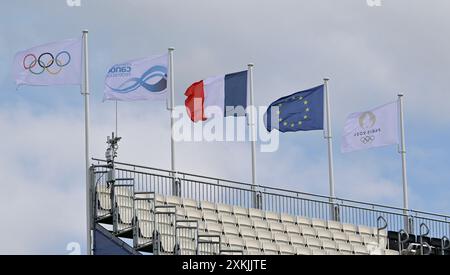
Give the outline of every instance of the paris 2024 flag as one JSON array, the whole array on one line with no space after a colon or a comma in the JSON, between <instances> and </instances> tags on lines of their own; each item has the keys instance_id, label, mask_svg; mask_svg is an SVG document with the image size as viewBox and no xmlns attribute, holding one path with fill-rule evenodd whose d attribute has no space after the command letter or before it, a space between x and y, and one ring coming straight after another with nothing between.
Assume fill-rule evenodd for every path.
<instances>
[{"instance_id":1,"label":"paris 2024 flag","mask_svg":"<svg viewBox=\"0 0 450 275\"><path fill-rule=\"evenodd\" d=\"M399 144L399 119L398 100L378 107L368 111L353 113L348 116L345 124L341 149L343 153L359 150L395 144Z\"/></svg>"},{"instance_id":2,"label":"paris 2024 flag","mask_svg":"<svg viewBox=\"0 0 450 275\"><path fill-rule=\"evenodd\" d=\"M81 85L82 73L82 37L75 39L70 39L46 44L38 46L16 53L13 63L13 76L17 86L26 85L40 86L61 85Z\"/></svg>"}]
</instances>

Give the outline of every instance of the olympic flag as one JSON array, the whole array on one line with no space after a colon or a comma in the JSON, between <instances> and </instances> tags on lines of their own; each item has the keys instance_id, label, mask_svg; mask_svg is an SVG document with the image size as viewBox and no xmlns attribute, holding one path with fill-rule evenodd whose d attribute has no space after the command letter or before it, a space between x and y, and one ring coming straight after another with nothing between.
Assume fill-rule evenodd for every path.
<instances>
[{"instance_id":1,"label":"olympic flag","mask_svg":"<svg viewBox=\"0 0 450 275\"><path fill-rule=\"evenodd\" d=\"M167 80L168 74L167 70L168 66L168 54L164 54L159 56L129 61L122 63L113 65L108 71L105 81L104 96L103 100L135 101L138 100L149 100L166 99L167 93Z\"/></svg>"},{"instance_id":2,"label":"olympic flag","mask_svg":"<svg viewBox=\"0 0 450 275\"><path fill-rule=\"evenodd\" d=\"M359 112L348 115L345 125L343 135L343 139L341 147L341 151L345 153L358 150L395 144L399 144L399 121L398 116L399 112L398 105L398 101L394 101L365 112Z\"/></svg>"},{"instance_id":3,"label":"olympic flag","mask_svg":"<svg viewBox=\"0 0 450 275\"><path fill-rule=\"evenodd\" d=\"M82 38L77 38L54 42L38 46L16 53L13 65L13 76L17 86L24 85L46 86L53 85L81 85L82 79Z\"/></svg>"}]
</instances>

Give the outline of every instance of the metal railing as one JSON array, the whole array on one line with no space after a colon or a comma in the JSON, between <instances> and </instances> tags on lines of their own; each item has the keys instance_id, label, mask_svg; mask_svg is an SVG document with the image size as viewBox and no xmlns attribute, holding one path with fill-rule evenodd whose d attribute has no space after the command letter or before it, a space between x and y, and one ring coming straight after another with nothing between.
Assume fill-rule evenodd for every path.
<instances>
[{"instance_id":1,"label":"metal railing","mask_svg":"<svg viewBox=\"0 0 450 275\"><path fill-rule=\"evenodd\" d=\"M335 219L343 223L349 223L377 228L377 219L381 216L387 223L387 230L398 232L402 229L406 229L412 234L420 234L420 224L426 224L430 230L429 236L439 238L443 236L450 236L450 216L419 211L410 209L405 212L402 208L394 207L339 198L335 198L279 188L258 185L256 189L250 184L222 179L166 170L119 162L115 162L116 178L134 179L134 192L152 192L163 195L177 195L195 200L234 205L252 209L255 196L260 202L260 208L265 211L270 211L305 217L328 220ZM94 168L95 172L102 173L105 161L100 159L94 159L99 168ZM406 219L409 224L404 224Z\"/></svg>"},{"instance_id":2,"label":"metal railing","mask_svg":"<svg viewBox=\"0 0 450 275\"><path fill-rule=\"evenodd\" d=\"M199 234L198 237L198 243L197 241L198 249L198 255L219 255L221 251L221 235L205 234Z\"/></svg>"},{"instance_id":3,"label":"metal railing","mask_svg":"<svg viewBox=\"0 0 450 275\"><path fill-rule=\"evenodd\" d=\"M176 220L176 235L175 233L176 241L176 255L198 255L198 220Z\"/></svg>"}]
</instances>

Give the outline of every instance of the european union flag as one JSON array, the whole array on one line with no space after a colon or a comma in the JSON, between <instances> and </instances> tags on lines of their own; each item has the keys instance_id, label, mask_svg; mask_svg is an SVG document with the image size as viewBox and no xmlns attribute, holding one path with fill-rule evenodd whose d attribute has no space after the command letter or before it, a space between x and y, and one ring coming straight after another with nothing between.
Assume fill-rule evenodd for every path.
<instances>
[{"instance_id":1,"label":"european union flag","mask_svg":"<svg viewBox=\"0 0 450 275\"><path fill-rule=\"evenodd\" d=\"M288 96L278 99L269 106L266 112L264 120L266 128L269 132L273 129L277 129L281 132L293 132L298 131L321 130L323 129L324 111L324 84L304 91L298 92Z\"/></svg>"}]
</instances>

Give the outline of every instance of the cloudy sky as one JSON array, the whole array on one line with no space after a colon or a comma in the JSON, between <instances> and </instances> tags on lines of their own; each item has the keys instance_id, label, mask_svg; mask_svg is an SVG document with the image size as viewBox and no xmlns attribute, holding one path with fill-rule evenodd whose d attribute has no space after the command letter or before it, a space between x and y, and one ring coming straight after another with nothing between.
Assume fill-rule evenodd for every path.
<instances>
[{"instance_id":1,"label":"cloudy sky","mask_svg":"<svg viewBox=\"0 0 450 275\"><path fill-rule=\"evenodd\" d=\"M0 11L0 173L2 180L0 196L0 212L3 225L0 230L0 253L67 254L66 245L70 242L84 243L84 135L83 100L78 87L23 87L17 91L11 76L12 60L15 52L48 42L80 36L82 28L90 30L92 141L92 157L103 157L106 137L114 128L114 103L102 102L103 80L108 66L125 60L163 53L170 46L175 46L176 104L184 104L184 90L193 82L209 76L246 69L246 63L254 62L255 104L266 105L284 95L320 84L324 77L329 77L334 131L336 193L339 197L398 206L402 206L401 161L395 146L347 154L340 153L341 134L346 116L352 112L365 110L396 99L398 92L405 93L405 117L410 205L413 209L450 214L450 155L450 118L448 78L450 71L449 0L384 0L381 7L369 7L365 0L244 0L191 0L187 1L163 0L81 0L81 7L68 7L65 0L20 0L4 2ZM262 184L328 195L326 143L322 131L283 134L280 138L280 148L275 153L257 153L257 181ZM119 103L119 132L123 138L119 154L120 161L168 169L170 165L170 120L164 102ZM177 166L182 171L249 182L251 178L250 167L250 144L243 142L221 143L185 143L177 143Z\"/></svg>"}]
</instances>

